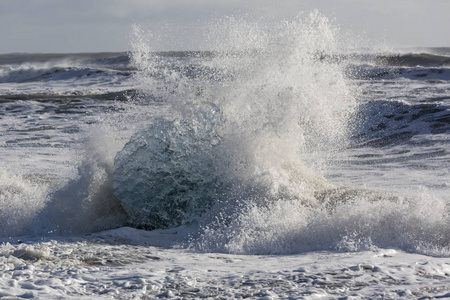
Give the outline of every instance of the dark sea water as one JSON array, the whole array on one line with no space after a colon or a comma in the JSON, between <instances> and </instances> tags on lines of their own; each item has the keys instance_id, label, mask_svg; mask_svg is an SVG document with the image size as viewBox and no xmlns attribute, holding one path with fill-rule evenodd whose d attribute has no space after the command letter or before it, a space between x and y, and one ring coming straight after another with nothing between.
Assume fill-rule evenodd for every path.
<instances>
[{"instance_id":1,"label":"dark sea water","mask_svg":"<svg viewBox=\"0 0 450 300\"><path fill-rule=\"evenodd\" d=\"M37 297L47 291L55 298L125 294L125 285L132 286L126 297L194 297L221 296L225 298L244 297L247 290L241 276L248 276L253 297L289 298L288 284L294 296L318 295L391 296L412 295L416 296L445 295L450 268L445 259L450 253L450 48L416 48L381 51L344 48L327 33L331 25L318 15L312 21L285 23L267 34L235 27L245 33L215 43L217 51L152 52L145 40L137 38L129 53L0 54L0 236L3 242L0 252L0 297ZM217 278L223 282L214 291L206 273L189 277L186 273L195 272L195 260L205 260L205 268L222 259L231 263ZM263 262L260 281L254 271L261 255L279 255L281 268L287 268L302 257L307 269L273 270ZM171 267L180 278L159 276L152 280L143 269ZM140 272L121 282L122 266L135 264ZM406 272L372 258L395 256ZM60 269L65 264L76 273L91 272L93 277L77 277ZM108 272L118 278L102 281L103 288L92 283ZM65 290L63 280L76 281L73 290ZM52 269L49 276L38 275L40 268ZM361 275L365 284L358 288L354 280ZM233 277L239 260L245 267ZM323 264L315 260L326 251ZM333 266L337 259L348 266ZM174 258L182 256L189 266ZM251 41L239 38L253 35Z\"/></svg>"}]
</instances>

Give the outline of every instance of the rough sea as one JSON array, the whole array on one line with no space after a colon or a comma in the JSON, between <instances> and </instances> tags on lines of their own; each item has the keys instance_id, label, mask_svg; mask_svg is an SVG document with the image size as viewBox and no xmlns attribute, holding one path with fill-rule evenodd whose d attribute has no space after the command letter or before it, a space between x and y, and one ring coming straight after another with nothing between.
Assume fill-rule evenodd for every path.
<instances>
[{"instance_id":1,"label":"rough sea","mask_svg":"<svg viewBox=\"0 0 450 300\"><path fill-rule=\"evenodd\" d=\"M0 54L0 299L164 299L429 299L450 297L450 48L377 49L365 46L365 42L342 32L324 16L314 13L276 24L229 18L210 27L202 51L157 52L158 35L135 26L128 53Z\"/></svg>"}]
</instances>

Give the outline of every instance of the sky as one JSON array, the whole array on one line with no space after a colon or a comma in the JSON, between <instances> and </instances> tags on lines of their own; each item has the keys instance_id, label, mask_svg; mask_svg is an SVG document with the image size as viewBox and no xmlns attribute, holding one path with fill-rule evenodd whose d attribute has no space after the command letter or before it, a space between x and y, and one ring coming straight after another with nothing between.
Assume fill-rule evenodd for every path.
<instances>
[{"instance_id":1,"label":"sky","mask_svg":"<svg viewBox=\"0 0 450 300\"><path fill-rule=\"evenodd\" d=\"M268 0L86 0L0 0L0 53L24 52L35 53L112 52L130 50L131 29L135 23L155 32L163 30L171 42L161 43L159 50L209 50L207 49L195 49L198 45L193 37L202 33L214 20L229 16L276 19L289 21L301 12L309 12L315 9L335 22L343 29L365 37L375 43L381 43L393 47L450 47L450 0ZM178 49L182 47L190 49Z\"/></svg>"}]
</instances>

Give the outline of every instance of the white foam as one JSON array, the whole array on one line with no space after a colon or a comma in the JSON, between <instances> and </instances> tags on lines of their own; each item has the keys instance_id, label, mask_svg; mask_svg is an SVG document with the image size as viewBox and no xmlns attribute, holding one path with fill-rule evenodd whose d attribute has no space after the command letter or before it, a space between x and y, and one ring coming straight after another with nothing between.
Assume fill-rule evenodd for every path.
<instances>
[{"instance_id":1,"label":"white foam","mask_svg":"<svg viewBox=\"0 0 450 300\"><path fill-rule=\"evenodd\" d=\"M450 269L446 259L407 253L390 248L353 253L319 252L279 256L188 253L178 249L169 249L142 245L148 242L157 244L166 238L155 234L128 228L105 232L93 238L78 241L60 240L35 242L26 240L21 244L0 244L0 267L2 271L0 278L0 296L6 298L48 298L83 299L120 297L125 299L162 297L169 298L235 298L250 297L263 299L296 298L314 299L321 297L351 297L356 298L387 297L391 298L442 297L447 295Z\"/></svg>"},{"instance_id":2,"label":"white foam","mask_svg":"<svg viewBox=\"0 0 450 300\"><path fill-rule=\"evenodd\" d=\"M39 176L22 175L18 172L13 173L0 170L0 232L1 236L14 236L28 229L33 219L40 210L44 207L49 189L50 182L44 178Z\"/></svg>"}]
</instances>

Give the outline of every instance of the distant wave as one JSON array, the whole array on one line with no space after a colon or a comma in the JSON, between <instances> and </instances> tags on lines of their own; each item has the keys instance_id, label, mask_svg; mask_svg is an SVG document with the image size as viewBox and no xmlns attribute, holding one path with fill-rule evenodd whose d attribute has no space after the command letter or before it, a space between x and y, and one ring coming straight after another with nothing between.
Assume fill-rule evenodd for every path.
<instances>
[{"instance_id":1,"label":"distant wave","mask_svg":"<svg viewBox=\"0 0 450 300\"><path fill-rule=\"evenodd\" d=\"M369 101L360 105L359 114L355 116L354 124L358 124L354 127L353 140L359 147L364 146L381 147L401 143L408 143L415 135L424 134L438 134L450 132L450 107L439 101L412 105L402 101L391 101L376 100Z\"/></svg>"},{"instance_id":2,"label":"distant wave","mask_svg":"<svg viewBox=\"0 0 450 300\"><path fill-rule=\"evenodd\" d=\"M400 66L413 67L417 66L430 67L441 67L450 66L450 57L448 56L439 55L428 53L421 53L419 54L412 53L408 54L384 55L378 56L378 63L385 64L395 66Z\"/></svg>"},{"instance_id":3,"label":"distant wave","mask_svg":"<svg viewBox=\"0 0 450 300\"><path fill-rule=\"evenodd\" d=\"M53 101L76 100L82 99L85 100L112 100L123 101L131 99L135 97L140 91L133 89L121 90L123 91L101 93L83 94L37 94L33 93L29 94L8 94L0 95L0 103L3 102L25 101L29 100L36 101Z\"/></svg>"},{"instance_id":4,"label":"distant wave","mask_svg":"<svg viewBox=\"0 0 450 300\"><path fill-rule=\"evenodd\" d=\"M23 65L16 67L4 67L0 68L0 83L21 83L37 81L46 81L67 80L77 78L92 76L100 76L109 71L116 71L114 75L123 76L129 76L132 74L125 70L112 70L88 67L64 66L31 65Z\"/></svg>"},{"instance_id":5,"label":"distant wave","mask_svg":"<svg viewBox=\"0 0 450 300\"><path fill-rule=\"evenodd\" d=\"M91 63L116 64L129 64L129 57L128 53L122 52L106 52L104 53L69 53L63 54L55 53L57 54L47 53L22 53L0 54L0 65L11 64L38 63L52 62L63 61L74 61L82 63Z\"/></svg>"}]
</instances>

